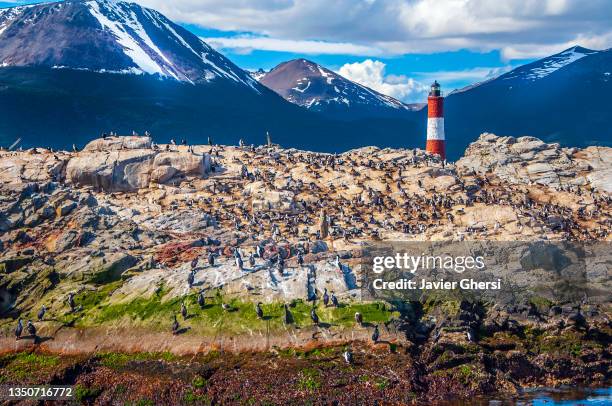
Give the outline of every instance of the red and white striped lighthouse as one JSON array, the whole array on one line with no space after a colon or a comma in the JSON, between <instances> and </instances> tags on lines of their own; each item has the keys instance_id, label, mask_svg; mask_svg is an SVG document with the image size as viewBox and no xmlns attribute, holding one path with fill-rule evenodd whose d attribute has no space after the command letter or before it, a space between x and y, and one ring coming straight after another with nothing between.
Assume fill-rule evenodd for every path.
<instances>
[{"instance_id":1,"label":"red and white striped lighthouse","mask_svg":"<svg viewBox=\"0 0 612 406\"><path fill-rule=\"evenodd\" d=\"M444 160L446 157L444 123L443 98L438 81L433 82L428 98L428 117L427 134L426 151L432 154L438 154Z\"/></svg>"}]
</instances>

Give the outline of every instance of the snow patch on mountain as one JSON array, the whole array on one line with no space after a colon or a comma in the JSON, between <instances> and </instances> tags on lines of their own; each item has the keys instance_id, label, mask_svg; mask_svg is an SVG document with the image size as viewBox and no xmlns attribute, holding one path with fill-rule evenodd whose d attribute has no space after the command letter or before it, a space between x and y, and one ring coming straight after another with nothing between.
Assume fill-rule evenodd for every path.
<instances>
[{"instance_id":1,"label":"snow patch on mountain","mask_svg":"<svg viewBox=\"0 0 612 406\"><path fill-rule=\"evenodd\" d=\"M576 46L562 52L540 60L528 65L516 69L503 76L504 80L520 78L527 80L533 81L541 79L564 67L585 57L599 52Z\"/></svg>"}]
</instances>

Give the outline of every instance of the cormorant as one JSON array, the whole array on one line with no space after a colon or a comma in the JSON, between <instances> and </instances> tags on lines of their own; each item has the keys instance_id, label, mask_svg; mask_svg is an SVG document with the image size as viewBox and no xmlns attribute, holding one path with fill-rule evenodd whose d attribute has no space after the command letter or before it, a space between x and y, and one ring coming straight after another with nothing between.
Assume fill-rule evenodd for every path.
<instances>
[{"instance_id":1,"label":"cormorant","mask_svg":"<svg viewBox=\"0 0 612 406\"><path fill-rule=\"evenodd\" d=\"M342 266L339 255L336 255L334 263L336 267L340 270L342 270Z\"/></svg>"},{"instance_id":2,"label":"cormorant","mask_svg":"<svg viewBox=\"0 0 612 406\"><path fill-rule=\"evenodd\" d=\"M36 337L36 329L34 325L31 321L32 320L28 320L27 325L27 329L30 336Z\"/></svg>"},{"instance_id":3,"label":"cormorant","mask_svg":"<svg viewBox=\"0 0 612 406\"><path fill-rule=\"evenodd\" d=\"M467 332L466 335L469 342L475 342L476 340L476 335L474 330L470 328Z\"/></svg>"},{"instance_id":4,"label":"cormorant","mask_svg":"<svg viewBox=\"0 0 612 406\"><path fill-rule=\"evenodd\" d=\"M363 318L361 314L362 313L356 312L354 317L357 324L362 325L363 323Z\"/></svg>"},{"instance_id":5,"label":"cormorant","mask_svg":"<svg viewBox=\"0 0 612 406\"><path fill-rule=\"evenodd\" d=\"M303 256L301 252L299 252L297 256L297 262L300 267L302 267L304 263L304 261Z\"/></svg>"},{"instance_id":6,"label":"cormorant","mask_svg":"<svg viewBox=\"0 0 612 406\"><path fill-rule=\"evenodd\" d=\"M329 296L327 292L327 288L324 289L323 300L324 306L328 306L329 302Z\"/></svg>"},{"instance_id":7,"label":"cormorant","mask_svg":"<svg viewBox=\"0 0 612 406\"><path fill-rule=\"evenodd\" d=\"M187 281L189 288L192 288L194 281L195 275L193 270L189 273Z\"/></svg>"},{"instance_id":8,"label":"cormorant","mask_svg":"<svg viewBox=\"0 0 612 406\"><path fill-rule=\"evenodd\" d=\"M181 305L181 314L184 320L186 320L188 315L187 307L186 306L184 302Z\"/></svg>"},{"instance_id":9,"label":"cormorant","mask_svg":"<svg viewBox=\"0 0 612 406\"><path fill-rule=\"evenodd\" d=\"M332 304L334 307L338 307L339 305L339 304L338 300L333 291L332 290L331 300Z\"/></svg>"},{"instance_id":10,"label":"cormorant","mask_svg":"<svg viewBox=\"0 0 612 406\"><path fill-rule=\"evenodd\" d=\"M256 253L259 258L263 258L264 250L264 248L259 245L256 248Z\"/></svg>"},{"instance_id":11,"label":"cormorant","mask_svg":"<svg viewBox=\"0 0 612 406\"><path fill-rule=\"evenodd\" d=\"M378 325L376 325L373 333L371 338L374 343L377 343L378 340L380 335Z\"/></svg>"},{"instance_id":12,"label":"cormorant","mask_svg":"<svg viewBox=\"0 0 612 406\"><path fill-rule=\"evenodd\" d=\"M205 300L204 291L200 291L199 295L198 296L197 302L200 307L200 308L204 308L205 304Z\"/></svg>"},{"instance_id":13,"label":"cormorant","mask_svg":"<svg viewBox=\"0 0 612 406\"><path fill-rule=\"evenodd\" d=\"M45 313L46 313L46 308L44 304L39 311L37 315L38 321L43 321Z\"/></svg>"},{"instance_id":14,"label":"cormorant","mask_svg":"<svg viewBox=\"0 0 612 406\"><path fill-rule=\"evenodd\" d=\"M198 261L199 258L197 256L196 258L192 260L191 265L191 269L193 270L197 267Z\"/></svg>"},{"instance_id":15,"label":"cormorant","mask_svg":"<svg viewBox=\"0 0 612 406\"><path fill-rule=\"evenodd\" d=\"M345 352L343 354L344 359L347 364L352 364L353 362L353 356L351 351L347 348Z\"/></svg>"},{"instance_id":16,"label":"cormorant","mask_svg":"<svg viewBox=\"0 0 612 406\"><path fill-rule=\"evenodd\" d=\"M319 318L315 311L314 306L311 310L310 315L312 320L315 325L318 325L319 323Z\"/></svg>"},{"instance_id":17,"label":"cormorant","mask_svg":"<svg viewBox=\"0 0 612 406\"><path fill-rule=\"evenodd\" d=\"M255 259L252 253L249 256L249 265L252 267L256 266L255 265Z\"/></svg>"},{"instance_id":18,"label":"cormorant","mask_svg":"<svg viewBox=\"0 0 612 406\"><path fill-rule=\"evenodd\" d=\"M243 261L241 257L239 256L237 256L235 260L236 260L236 265L238 268L238 269L242 271L243 269Z\"/></svg>"},{"instance_id":19,"label":"cormorant","mask_svg":"<svg viewBox=\"0 0 612 406\"><path fill-rule=\"evenodd\" d=\"M263 318L263 311L261 307L261 303L257 303L256 306L255 310L258 318L261 319Z\"/></svg>"},{"instance_id":20,"label":"cormorant","mask_svg":"<svg viewBox=\"0 0 612 406\"><path fill-rule=\"evenodd\" d=\"M175 336L176 335L180 327L176 317L176 314L174 314L174 320L172 324L172 332Z\"/></svg>"},{"instance_id":21,"label":"cormorant","mask_svg":"<svg viewBox=\"0 0 612 406\"><path fill-rule=\"evenodd\" d=\"M70 292L68 296L68 303L70 307L71 311L72 312L76 311L75 310L74 294L75 293Z\"/></svg>"},{"instance_id":22,"label":"cormorant","mask_svg":"<svg viewBox=\"0 0 612 406\"><path fill-rule=\"evenodd\" d=\"M18 320L17 327L15 328L15 332L16 340L19 340L23 331L23 327L22 320L20 317Z\"/></svg>"},{"instance_id":23,"label":"cormorant","mask_svg":"<svg viewBox=\"0 0 612 406\"><path fill-rule=\"evenodd\" d=\"M214 254L211 252L210 254L209 252L208 258L208 262L210 266L214 266L215 260Z\"/></svg>"}]
</instances>

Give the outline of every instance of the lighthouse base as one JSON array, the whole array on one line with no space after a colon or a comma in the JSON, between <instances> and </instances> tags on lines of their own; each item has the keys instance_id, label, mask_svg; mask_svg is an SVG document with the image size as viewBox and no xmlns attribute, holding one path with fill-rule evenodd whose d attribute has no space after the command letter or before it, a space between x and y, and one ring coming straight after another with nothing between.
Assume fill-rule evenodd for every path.
<instances>
[{"instance_id":1,"label":"lighthouse base","mask_svg":"<svg viewBox=\"0 0 612 406\"><path fill-rule=\"evenodd\" d=\"M427 140L426 145L426 150L428 153L440 155L441 159L445 159L446 158L445 149L445 141L443 140Z\"/></svg>"}]
</instances>

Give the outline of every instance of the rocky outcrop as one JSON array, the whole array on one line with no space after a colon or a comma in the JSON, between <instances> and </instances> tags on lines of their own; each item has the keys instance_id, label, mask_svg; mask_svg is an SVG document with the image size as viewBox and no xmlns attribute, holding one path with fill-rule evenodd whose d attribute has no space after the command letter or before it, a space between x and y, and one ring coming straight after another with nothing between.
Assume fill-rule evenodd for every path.
<instances>
[{"instance_id":1,"label":"rocky outcrop","mask_svg":"<svg viewBox=\"0 0 612 406\"><path fill-rule=\"evenodd\" d=\"M463 158L456 163L459 170L482 174L491 173L508 182L520 184L538 184L560 188L591 185L596 190L612 193L612 149L605 147L589 147L583 150L572 148L562 148L558 143L548 144L534 137L501 137L488 133L483 133L479 139L468 147Z\"/></svg>"},{"instance_id":2,"label":"rocky outcrop","mask_svg":"<svg viewBox=\"0 0 612 406\"><path fill-rule=\"evenodd\" d=\"M100 151L102 152L114 150L135 149L150 149L152 146L152 140L150 137L132 136L112 136L93 140L85 146L83 150L89 152Z\"/></svg>"},{"instance_id":3,"label":"rocky outcrop","mask_svg":"<svg viewBox=\"0 0 612 406\"><path fill-rule=\"evenodd\" d=\"M2 183L7 184L17 184L31 182L44 182L61 180L63 176L63 171L69 155L65 153L52 153L47 150L35 148L24 153L12 152L0 152L0 174Z\"/></svg>"},{"instance_id":4,"label":"rocky outcrop","mask_svg":"<svg viewBox=\"0 0 612 406\"><path fill-rule=\"evenodd\" d=\"M182 178L188 176L202 177L210 171L210 156L206 154L196 154L186 151L161 151L151 148L151 139L147 137L135 137L112 137L93 141L85 147L83 151L70 159L66 167L66 181L71 184L82 186L93 186L96 190L113 191L132 191L148 187L152 183L165 183L175 178Z\"/></svg>"}]
</instances>

